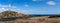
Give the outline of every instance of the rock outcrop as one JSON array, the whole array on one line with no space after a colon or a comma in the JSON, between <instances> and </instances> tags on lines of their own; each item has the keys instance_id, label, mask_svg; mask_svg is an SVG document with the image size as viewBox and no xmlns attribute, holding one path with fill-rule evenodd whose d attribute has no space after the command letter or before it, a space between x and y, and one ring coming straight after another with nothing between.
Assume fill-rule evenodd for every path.
<instances>
[{"instance_id":1,"label":"rock outcrop","mask_svg":"<svg viewBox=\"0 0 60 23\"><path fill-rule=\"evenodd\" d=\"M3 11L5 12L1 12L0 15L0 19L9 18L20 18L24 19L27 18L28 15L20 13L13 11Z\"/></svg>"}]
</instances>

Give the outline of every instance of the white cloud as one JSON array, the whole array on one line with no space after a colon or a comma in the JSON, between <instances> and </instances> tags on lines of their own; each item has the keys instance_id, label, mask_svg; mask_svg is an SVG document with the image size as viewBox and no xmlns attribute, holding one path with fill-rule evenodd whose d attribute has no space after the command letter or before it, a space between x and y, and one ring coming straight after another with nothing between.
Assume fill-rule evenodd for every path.
<instances>
[{"instance_id":1,"label":"white cloud","mask_svg":"<svg viewBox=\"0 0 60 23\"><path fill-rule=\"evenodd\" d=\"M48 1L47 4L50 5L56 5L56 2L52 1Z\"/></svg>"},{"instance_id":2,"label":"white cloud","mask_svg":"<svg viewBox=\"0 0 60 23\"><path fill-rule=\"evenodd\" d=\"M6 7L17 8L16 6L6 5L4 5L0 4L0 7L5 8Z\"/></svg>"},{"instance_id":3,"label":"white cloud","mask_svg":"<svg viewBox=\"0 0 60 23\"><path fill-rule=\"evenodd\" d=\"M6 11L6 9L4 8L0 8L0 11Z\"/></svg>"},{"instance_id":4,"label":"white cloud","mask_svg":"<svg viewBox=\"0 0 60 23\"><path fill-rule=\"evenodd\" d=\"M4 11L8 10L8 8L9 6L7 5L0 4L0 11ZM10 6L12 8L14 8L14 9L18 7L14 6ZM6 8L7 8L7 9L6 10Z\"/></svg>"},{"instance_id":5,"label":"white cloud","mask_svg":"<svg viewBox=\"0 0 60 23\"><path fill-rule=\"evenodd\" d=\"M6 10L8 10L7 8Z\"/></svg>"},{"instance_id":6,"label":"white cloud","mask_svg":"<svg viewBox=\"0 0 60 23\"><path fill-rule=\"evenodd\" d=\"M1 7L3 5L1 4L0 4Z\"/></svg>"},{"instance_id":7,"label":"white cloud","mask_svg":"<svg viewBox=\"0 0 60 23\"><path fill-rule=\"evenodd\" d=\"M8 5L3 5L0 7L8 7Z\"/></svg>"},{"instance_id":8,"label":"white cloud","mask_svg":"<svg viewBox=\"0 0 60 23\"><path fill-rule=\"evenodd\" d=\"M5 8L0 8L3 10L5 10Z\"/></svg>"},{"instance_id":9,"label":"white cloud","mask_svg":"<svg viewBox=\"0 0 60 23\"><path fill-rule=\"evenodd\" d=\"M18 8L16 6L12 6L12 8Z\"/></svg>"},{"instance_id":10,"label":"white cloud","mask_svg":"<svg viewBox=\"0 0 60 23\"><path fill-rule=\"evenodd\" d=\"M4 5L0 4L0 7L8 7L8 5Z\"/></svg>"},{"instance_id":11,"label":"white cloud","mask_svg":"<svg viewBox=\"0 0 60 23\"><path fill-rule=\"evenodd\" d=\"M26 7L29 7L29 5L27 4L23 5Z\"/></svg>"},{"instance_id":12,"label":"white cloud","mask_svg":"<svg viewBox=\"0 0 60 23\"><path fill-rule=\"evenodd\" d=\"M34 1L42 1L40 0L31 0Z\"/></svg>"},{"instance_id":13,"label":"white cloud","mask_svg":"<svg viewBox=\"0 0 60 23\"><path fill-rule=\"evenodd\" d=\"M16 9L18 10L16 11L20 13L20 9Z\"/></svg>"}]
</instances>

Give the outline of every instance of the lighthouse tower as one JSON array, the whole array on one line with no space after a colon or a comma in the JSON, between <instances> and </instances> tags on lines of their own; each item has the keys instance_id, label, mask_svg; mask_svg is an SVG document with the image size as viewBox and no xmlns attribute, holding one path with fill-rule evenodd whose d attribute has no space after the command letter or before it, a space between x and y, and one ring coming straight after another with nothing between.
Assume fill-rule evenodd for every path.
<instances>
[{"instance_id":1,"label":"lighthouse tower","mask_svg":"<svg viewBox=\"0 0 60 23\"><path fill-rule=\"evenodd\" d=\"M11 10L12 7L10 3L8 6L8 11L12 11Z\"/></svg>"}]
</instances>

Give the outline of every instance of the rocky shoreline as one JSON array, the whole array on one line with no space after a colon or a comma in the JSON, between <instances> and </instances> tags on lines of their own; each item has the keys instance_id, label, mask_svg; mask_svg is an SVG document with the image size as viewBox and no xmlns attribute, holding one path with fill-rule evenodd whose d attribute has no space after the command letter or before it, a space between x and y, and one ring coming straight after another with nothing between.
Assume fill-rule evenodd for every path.
<instances>
[{"instance_id":1,"label":"rocky shoreline","mask_svg":"<svg viewBox=\"0 0 60 23\"><path fill-rule=\"evenodd\" d=\"M11 21L0 22L1 23L60 23L60 18L49 18L45 16L46 17L36 17L25 19L18 19Z\"/></svg>"}]
</instances>

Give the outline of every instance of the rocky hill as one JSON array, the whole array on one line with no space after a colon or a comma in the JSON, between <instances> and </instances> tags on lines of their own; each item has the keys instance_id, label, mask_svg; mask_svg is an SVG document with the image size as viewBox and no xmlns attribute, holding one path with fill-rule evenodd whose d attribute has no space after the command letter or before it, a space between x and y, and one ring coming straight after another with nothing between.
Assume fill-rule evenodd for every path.
<instances>
[{"instance_id":1,"label":"rocky hill","mask_svg":"<svg viewBox=\"0 0 60 23\"><path fill-rule=\"evenodd\" d=\"M3 11L5 12L1 12L0 15L0 19L9 18L20 18L24 19L27 18L28 15L20 13L13 11Z\"/></svg>"},{"instance_id":2,"label":"rocky hill","mask_svg":"<svg viewBox=\"0 0 60 23\"><path fill-rule=\"evenodd\" d=\"M38 17L34 17L28 18L29 15L24 14L13 11L3 11L5 12L1 12L0 14L0 23L60 23L60 18L58 15L57 17L59 17L59 18L56 18L56 16L44 16ZM8 20L10 19L9 18L21 18L19 19L13 20L13 21L5 21L5 19L7 19L8 18ZM2 21L3 19L3 22L1 22ZM52 18L51 19L51 17L52 17Z\"/></svg>"}]
</instances>

